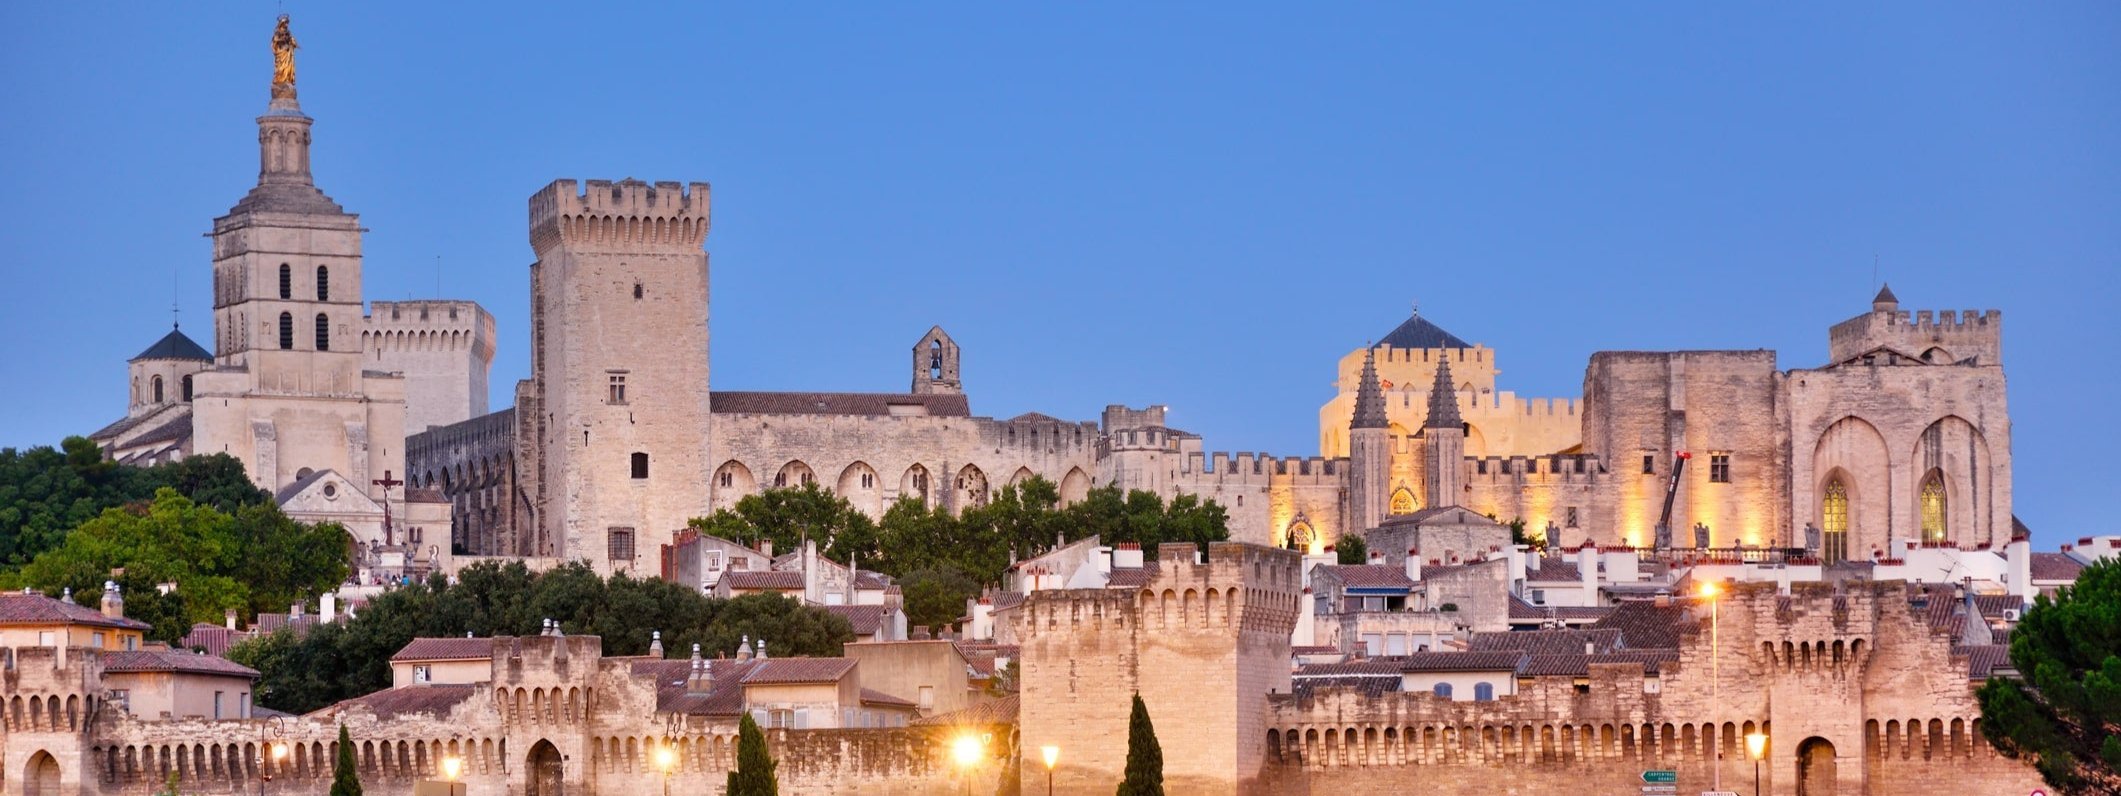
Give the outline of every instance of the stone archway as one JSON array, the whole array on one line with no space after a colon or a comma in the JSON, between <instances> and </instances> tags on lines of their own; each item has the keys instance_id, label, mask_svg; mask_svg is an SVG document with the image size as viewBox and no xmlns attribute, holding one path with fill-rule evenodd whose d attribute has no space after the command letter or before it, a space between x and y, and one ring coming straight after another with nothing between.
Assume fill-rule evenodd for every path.
<instances>
[{"instance_id":1,"label":"stone archway","mask_svg":"<svg viewBox=\"0 0 2121 796\"><path fill-rule=\"evenodd\" d=\"M1838 775L1835 748L1831 741L1815 736L1802 741L1797 749L1797 796L1836 796Z\"/></svg>"},{"instance_id":2,"label":"stone archway","mask_svg":"<svg viewBox=\"0 0 2121 796\"><path fill-rule=\"evenodd\" d=\"M526 796L561 796L564 792L564 761L556 747L549 740L540 740L531 748L526 759Z\"/></svg>"},{"instance_id":3,"label":"stone archway","mask_svg":"<svg viewBox=\"0 0 2121 796\"><path fill-rule=\"evenodd\" d=\"M61 793L62 783L61 769L55 758L48 752L40 750L30 757L25 767L22 779L22 793L28 796L57 796Z\"/></svg>"}]
</instances>

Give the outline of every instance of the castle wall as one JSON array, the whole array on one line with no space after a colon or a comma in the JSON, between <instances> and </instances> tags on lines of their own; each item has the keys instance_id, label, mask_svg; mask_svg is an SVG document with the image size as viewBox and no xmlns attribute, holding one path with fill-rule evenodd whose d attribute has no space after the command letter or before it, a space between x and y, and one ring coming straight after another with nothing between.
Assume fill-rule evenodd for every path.
<instances>
[{"instance_id":1,"label":"castle wall","mask_svg":"<svg viewBox=\"0 0 2121 796\"><path fill-rule=\"evenodd\" d=\"M1568 450L1581 442L1580 402L1563 398L1526 398L1496 388L1495 351L1482 346L1469 349L1400 349L1381 345L1375 349L1377 370L1385 391L1387 414L1396 446L1407 449L1406 458L1419 459L1419 450L1407 447L1427 419L1428 395L1439 359L1449 356L1462 418L1471 428L1467 440L1467 455L1540 455ZM1338 364L1335 396L1319 409L1320 454L1331 458L1350 455L1349 430L1365 349L1359 349L1343 357ZM1406 460L1395 456L1395 465ZM1410 482L1419 485L1418 475Z\"/></svg>"},{"instance_id":2,"label":"castle wall","mask_svg":"<svg viewBox=\"0 0 2121 796\"><path fill-rule=\"evenodd\" d=\"M1342 535L1362 530L1346 526L1348 460L1316 457L1276 457L1248 452L1207 454L1194 452L1183 455L1173 476L1174 491L1215 501L1226 509L1230 540L1277 547L1289 546L1295 532L1307 530L1311 545L1320 549L1335 544Z\"/></svg>"},{"instance_id":3,"label":"castle wall","mask_svg":"<svg viewBox=\"0 0 2121 796\"><path fill-rule=\"evenodd\" d=\"M518 476L516 410L508 409L446 426L435 427L407 437L407 482L414 487L438 491L450 504L453 544L469 556L527 556L535 554L521 530L531 526Z\"/></svg>"},{"instance_id":4,"label":"castle wall","mask_svg":"<svg viewBox=\"0 0 2121 796\"><path fill-rule=\"evenodd\" d=\"M432 301L372 302L368 313L362 317L361 348L366 369L399 373L406 381L406 431L416 434L432 427L451 425L487 413L488 377L495 350L495 324L493 316L473 301Z\"/></svg>"},{"instance_id":5,"label":"castle wall","mask_svg":"<svg viewBox=\"0 0 2121 796\"><path fill-rule=\"evenodd\" d=\"M1752 545L1773 546L1789 538L1786 500L1788 412L1781 399L1781 376L1776 370L1773 351L1601 352L1594 354L1585 375L1584 439L1586 452L1599 456L1613 470L1603 488L1611 492L1607 535L1589 535L1602 545L1652 546L1675 450L1691 452L1671 515L1674 546L1693 547L1692 525L1709 524L1712 546ZM1715 483L1712 462L1718 453L1730 456L1730 481ZM1648 456L1654 472L1643 473L1641 463Z\"/></svg>"}]
</instances>

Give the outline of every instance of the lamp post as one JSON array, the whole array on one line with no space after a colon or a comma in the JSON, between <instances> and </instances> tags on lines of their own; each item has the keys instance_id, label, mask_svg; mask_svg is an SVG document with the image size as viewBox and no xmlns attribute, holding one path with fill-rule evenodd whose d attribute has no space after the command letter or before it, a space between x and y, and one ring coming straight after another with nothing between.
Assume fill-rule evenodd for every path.
<instances>
[{"instance_id":1,"label":"lamp post","mask_svg":"<svg viewBox=\"0 0 2121 796\"><path fill-rule=\"evenodd\" d=\"M669 796L670 790L669 778L676 765L677 759L675 753L667 743L657 749L654 756L654 761L657 768L662 774L662 780L664 796Z\"/></svg>"},{"instance_id":2,"label":"lamp post","mask_svg":"<svg viewBox=\"0 0 2121 796\"><path fill-rule=\"evenodd\" d=\"M1745 736L1745 740L1748 754L1754 762L1755 774L1755 796L1761 796L1761 764L1766 754L1769 737L1763 733L1753 733Z\"/></svg>"},{"instance_id":3,"label":"lamp post","mask_svg":"<svg viewBox=\"0 0 2121 796\"><path fill-rule=\"evenodd\" d=\"M1047 771L1048 796L1053 796L1054 790L1054 773L1059 755L1060 749L1057 745L1046 745L1041 747L1042 758Z\"/></svg>"},{"instance_id":4,"label":"lamp post","mask_svg":"<svg viewBox=\"0 0 2121 796\"><path fill-rule=\"evenodd\" d=\"M451 756L444 758L441 762L441 772L445 780L449 782L455 782L461 774L463 766L463 761L460 757Z\"/></svg>"},{"instance_id":5,"label":"lamp post","mask_svg":"<svg viewBox=\"0 0 2121 796\"><path fill-rule=\"evenodd\" d=\"M271 780L271 774L264 770L264 758L270 757L272 770L280 768L289 754L289 750L285 743L268 743L265 750L261 750L261 777L259 783L259 792L261 796L265 793L265 783Z\"/></svg>"},{"instance_id":6,"label":"lamp post","mask_svg":"<svg viewBox=\"0 0 2121 796\"><path fill-rule=\"evenodd\" d=\"M1711 637L1712 641L1712 703L1721 708L1720 695L1720 628L1717 599L1720 589L1714 581L1707 581L1702 584L1699 594L1710 602L1712 615ZM1719 737L1715 745L1716 752L1712 764L1712 790L1722 791L1720 781L1723 740Z\"/></svg>"},{"instance_id":7,"label":"lamp post","mask_svg":"<svg viewBox=\"0 0 2121 796\"><path fill-rule=\"evenodd\" d=\"M952 757L963 771L966 796L971 795L971 785L970 778L973 769L977 764L983 752L982 743L977 736L967 733L956 738L952 745Z\"/></svg>"}]
</instances>

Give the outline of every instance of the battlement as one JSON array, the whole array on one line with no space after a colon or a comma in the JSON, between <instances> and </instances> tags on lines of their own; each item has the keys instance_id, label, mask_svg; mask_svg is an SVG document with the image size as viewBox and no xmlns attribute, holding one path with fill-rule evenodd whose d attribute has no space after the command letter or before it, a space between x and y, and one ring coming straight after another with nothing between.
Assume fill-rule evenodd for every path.
<instances>
[{"instance_id":1,"label":"battlement","mask_svg":"<svg viewBox=\"0 0 2121 796\"><path fill-rule=\"evenodd\" d=\"M1181 464L1180 474L1192 477L1199 486L1261 486L1273 483L1287 483L1298 486L1338 484L1346 472L1348 459L1344 457L1278 457L1250 452L1193 452L1187 454Z\"/></svg>"},{"instance_id":2,"label":"battlement","mask_svg":"<svg viewBox=\"0 0 2121 796\"><path fill-rule=\"evenodd\" d=\"M529 202L531 244L539 253L558 245L621 246L631 249L663 247L679 250L698 250L708 233L710 189L708 183L646 182L631 179L619 181L591 180L584 184L572 179L558 179L532 196Z\"/></svg>"},{"instance_id":3,"label":"battlement","mask_svg":"<svg viewBox=\"0 0 2121 796\"><path fill-rule=\"evenodd\" d=\"M1449 359L1454 365L1466 362L1486 362L1492 360L1493 350L1485 345L1476 344L1470 348L1456 349L1433 348L1421 349L1396 348L1390 345L1375 346L1376 362L1380 365L1391 363L1427 363Z\"/></svg>"},{"instance_id":4,"label":"battlement","mask_svg":"<svg viewBox=\"0 0 2121 796\"><path fill-rule=\"evenodd\" d=\"M1869 312L1841 322L1830 328L1830 358L1835 362L1846 361L1881 347L1888 347L1935 364L1953 364L1970 360L1979 365L2000 365L2002 313L1998 310L1937 310L1905 311L1887 309Z\"/></svg>"},{"instance_id":5,"label":"battlement","mask_svg":"<svg viewBox=\"0 0 2121 796\"><path fill-rule=\"evenodd\" d=\"M591 635L566 636L494 637L493 642L493 682L497 685L510 685L566 682L587 678L595 673L602 658L600 637Z\"/></svg>"},{"instance_id":6,"label":"battlement","mask_svg":"<svg viewBox=\"0 0 2121 796\"><path fill-rule=\"evenodd\" d=\"M1595 454L1552 454L1540 456L1499 456L1465 457L1465 475L1470 481L1521 478L1533 481L1551 480L1550 476L1561 476L1561 480L1573 480L1577 478L1594 478L1606 472L1602 460Z\"/></svg>"},{"instance_id":7,"label":"battlement","mask_svg":"<svg viewBox=\"0 0 2121 796\"><path fill-rule=\"evenodd\" d=\"M87 647L60 648L39 646L0 648L0 695L33 694L50 695L100 694L102 665L98 650Z\"/></svg>"}]
</instances>

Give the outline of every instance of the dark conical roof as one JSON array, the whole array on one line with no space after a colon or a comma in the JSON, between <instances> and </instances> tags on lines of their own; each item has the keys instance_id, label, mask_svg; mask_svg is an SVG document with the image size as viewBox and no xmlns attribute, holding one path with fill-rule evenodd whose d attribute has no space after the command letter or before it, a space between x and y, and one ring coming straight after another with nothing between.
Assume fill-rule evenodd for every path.
<instances>
[{"instance_id":1,"label":"dark conical roof","mask_svg":"<svg viewBox=\"0 0 2121 796\"><path fill-rule=\"evenodd\" d=\"M170 332L138 355L129 361L136 361L154 359L202 360L210 361L213 357L208 351L174 327Z\"/></svg>"},{"instance_id":2,"label":"dark conical roof","mask_svg":"<svg viewBox=\"0 0 2121 796\"><path fill-rule=\"evenodd\" d=\"M1458 408L1456 387L1451 376L1447 358L1439 358L1435 378L1429 395L1428 416L1423 428L1438 429L1459 429L1464 425Z\"/></svg>"},{"instance_id":3,"label":"dark conical roof","mask_svg":"<svg viewBox=\"0 0 2121 796\"><path fill-rule=\"evenodd\" d=\"M1415 313L1380 340L1380 344L1402 349L1473 348L1471 344L1428 321Z\"/></svg>"},{"instance_id":4,"label":"dark conical roof","mask_svg":"<svg viewBox=\"0 0 2121 796\"><path fill-rule=\"evenodd\" d=\"M1365 359L1359 382L1350 429L1376 428L1381 429L1389 427L1385 400L1379 378L1374 365L1375 357L1374 348L1365 351Z\"/></svg>"},{"instance_id":5,"label":"dark conical roof","mask_svg":"<svg viewBox=\"0 0 2121 796\"><path fill-rule=\"evenodd\" d=\"M1874 304L1881 304L1888 303L1897 304L1898 300L1894 293L1890 290L1889 284L1881 284L1881 289L1874 299Z\"/></svg>"}]
</instances>

